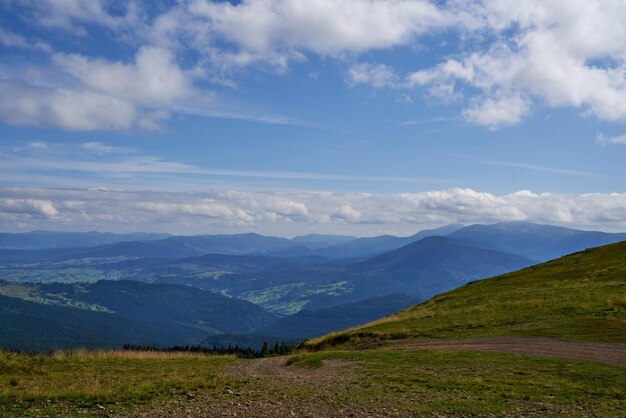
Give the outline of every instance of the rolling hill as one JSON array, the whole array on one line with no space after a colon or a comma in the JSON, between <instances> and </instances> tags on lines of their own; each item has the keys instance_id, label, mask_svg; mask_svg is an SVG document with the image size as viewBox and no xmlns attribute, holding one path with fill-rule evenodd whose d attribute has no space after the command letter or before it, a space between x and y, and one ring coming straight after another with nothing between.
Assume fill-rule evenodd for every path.
<instances>
[{"instance_id":1,"label":"rolling hill","mask_svg":"<svg viewBox=\"0 0 626 418\"><path fill-rule=\"evenodd\" d=\"M435 297L430 300L398 313L351 330L309 341L304 345L315 348L349 342L388 340L411 338L425 339L512 335L517 336L541 336L609 342L626 343L626 242L590 249L512 273L470 283L462 287Z\"/></svg>"},{"instance_id":2,"label":"rolling hill","mask_svg":"<svg viewBox=\"0 0 626 418\"><path fill-rule=\"evenodd\" d=\"M402 294L392 294L347 304L339 305L315 311L306 309L295 314L278 320L267 326L255 330L255 334L272 336L288 340L299 340L317 336L365 323L408 307L416 303L416 299Z\"/></svg>"},{"instance_id":3,"label":"rolling hill","mask_svg":"<svg viewBox=\"0 0 626 418\"><path fill-rule=\"evenodd\" d=\"M16 284L4 282L0 288L0 293L13 304L2 309L2 319L21 325L14 332L3 335L2 346L25 346L21 343L29 339L20 335L26 333L35 347L39 346L36 335L28 330L42 328L38 325L48 321L53 325L51 329L66 329L75 338L65 341L64 332L59 332L59 344L64 347L71 346L113 346L125 343L138 343L166 345L197 344L208 335L223 333L246 333L275 321L276 317L250 302L231 298L192 287L166 284L156 285L130 281L102 281L91 284ZM99 322L109 330L102 339L97 338ZM43 334L42 344L52 338ZM6 295L20 297L28 300L20 300ZM12 306L19 306L17 312ZM137 336L128 333L136 331Z\"/></svg>"},{"instance_id":4,"label":"rolling hill","mask_svg":"<svg viewBox=\"0 0 626 418\"><path fill-rule=\"evenodd\" d=\"M119 347L126 343L137 344L167 344L178 336L173 332L156 330L113 313L95 312L69 307L47 305L0 295L0 346L4 348L18 349L28 351L51 351L57 349L66 349L78 347L92 348Z\"/></svg>"}]
</instances>

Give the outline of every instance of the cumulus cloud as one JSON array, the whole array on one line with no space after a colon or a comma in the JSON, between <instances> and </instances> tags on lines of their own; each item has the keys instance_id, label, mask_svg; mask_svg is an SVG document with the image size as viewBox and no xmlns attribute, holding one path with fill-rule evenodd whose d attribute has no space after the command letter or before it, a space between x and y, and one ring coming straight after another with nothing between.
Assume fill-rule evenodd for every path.
<instances>
[{"instance_id":1,"label":"cumulus cloud","mask_svg":"<svg viewBox=\"0 0 626 418\"><path fill-rule=\"evenodd\" d=\"M450 54L434 55L435 64L427 66L415 55L415 69L403 75L387 63L358 63L348 67L345 75L348 85L367 84L376 88L417 89L443 102L460 102L464 109L461 114L469 122L493 129L518 124L538 105L557 108L570 107L607 121L626 122L626 11L626 3L618 1L562 0L484 0L473 2L455 0L444 2L429 0L245 0L237 3L205 0L187 0L152 8L135 1L119 4L107 0L81 1L75 0L13 1L4 2L25 21L50 29L65 28L87 35L94 25L106 29L115 40L136 52L134 58L123 61L108 60L98 57L50 51L53 47L1 29L0 42L8 47L38 50L52 55L54 68L74 78L73 82L44 87L37 82L9 80L14 89L0 84L0 116L9 123L50 124L72 130L141 128L157 129L170 113L188 109L207 109L206 102L198 105L198 95L211 96L204 86L205 82L231 86L237 85L238 68L269 64L280 73L314 55L352 62L374 51L402 47L410 55L423 43L428 47L443 39L450 47ZM13 112L6 111L17 88L26 96ZM70 117L77 107L86 109L77 118ZM104 108L112 108L112 115L97 115ZM229 115L214 108L204 114Z\"/></svg>"},{"instance_id":2,"label":"cumulus cloud","mask_svg":"<svg viewBox=\"0 0 626 418\"><path fill-rule=\"evenodd\" d=\"M160 48L145 47L138 50L133 63L111 62L100 59L92 59L76 54L55 54L54 59L55 63L62 69L76 77L86 87L99 93L141 104L151 104L170 103L178 99L189 96L193 93L193 87L190 79L179 67L174 61L173 55L168 51Z\"/></svg>"},{"instance_id":3,"label":"cumulus cloud","mask_svg":"<svg viewBox=\"0 0 626 418\"><path fill-rule=\"evenodd\" d=\"M345 221L349 221L353 222L358 221L361 217L360 212L354 209L348 205L342 205L337 211L332 214L332 218L333 218Z\"/></svg>"},{"instance_id":4,"label":"cumulus cloud","mask_svg":"<svg viewBox=\"0 0 626 418\"><path fill-rule=\"evenodd\" d=\"M435 67L416 71L408 76L409 84L425 86L438 97L452 97L463 93L463 87L477 89L483 97L481 104L470 106L463 114L471 122L490 127L518 123L533 101L540 101L552 107L574 107L608 121L626 121L626 29L623 24L626 14L626 4L622 2L603 2L551 0L547 1L533 0L520 2L508 1L482 1L471 11L483 24L476 33L495 39L484 48L464 53L458 58L451 58ZM494 107L501 99L502 92L508 92L503 104L512 107L508 114L496 114Z\"/></svg>"},{"instance_id":5,"label":"cumulus cloud","mask_svg":"<svg viewBox=\"0 0 626 418\"><path fill-rule=\"evenodd\" d=\"M368 234L383 228L410 233L426 227L456 222L468 224L504 221L531 221L577 227L617 230L626 228L626 193L568 195L551 193L538 194L527 190L501 195L459 188L436 191L391 194L217 191L202 193L134 191L102 189L34 189L13 188L0 190L0 219L8 225L23 225L27 228L62 229L67 226L83 225L85 229L118 230L132 229L157 230L181 233L236 232L255 230L268 233L294 234L312 230L362 234Z\"/></svg>"},{"instance_id":6,"label":"cumulus cloud","mask_svg":"<svg viewBox=\"0 0 626 418\"><path fill-rule=\"evenodd\" d=\"M93 59L77 54L54 54L53 61L59 69L75 77L78 83L74 85L49 87L29 83L22 80L0 80L0 118L10 123L18 125L50 125L76 131L104 129L129 129L137 127L152 130L159 130L161 120L167 119L169 115L166 109L176 104L178 100L190 97L195 94L190 76L181 70L169 52L158 48L142 48L137 53L133 62L129 63Z\"/></svg>"},{"instance_id":7,"label":"cumulus cloud","mask_svg":"<svg viewBox=\"0 0 626 418\"><path fill-rule=\"evenodd\" d=\"M445 14L434 4L425 0L399 0L387 1L365 0L323 0L314 2L303 0L249 0L236 4L198 0L190 3L188 11L196 19L204 22L207 28L245 51L271 56L277 51L285 51L303 49L322 55L333 55L345 52L363 52L375 48L386 48L411 42L415 36L447 24Z\"/></svg>"},{"instance_id":8,"label":"cumulus cloud","mask_svg":"<svg viewBox=\"0 0 626 418\"><path fill-rule=\"evenodd\" d=\"M57 89L31 85L17 80L7 81L0 80L0 118L14 125L57 126L67 130L128 129L135 125L138 111L132 102L91 91L61 88Z\"/></svg>"},{"instance_id":9,"label":"cumulus cloud","mask_svg":"<svg viewBox=\"0 0 626 418\"><path fill-rule=\"evenodd\" d=\"M57 215L58 211L50 200L32 199L31 198L23 199L5 198L7 199L0 199L0 213L9 214L19 216L25 216L29 218L34 216L37 217L51 218Z\"/></svg>"},{"instance_id":10,"label":"cumulus cloud","mask_svg":"<svg viewBox=\"0 0 626 418\"><path fill-rule=\"evenodd\" d=\"M508 96L492 98L489 97L477 100L471 107L467 108L462 112L465 119L476 124L482 125L494 129L508 125L514 125L520 122L522 118L529 110L529 102L519 95Z\"/></svg>"}]
</instances>

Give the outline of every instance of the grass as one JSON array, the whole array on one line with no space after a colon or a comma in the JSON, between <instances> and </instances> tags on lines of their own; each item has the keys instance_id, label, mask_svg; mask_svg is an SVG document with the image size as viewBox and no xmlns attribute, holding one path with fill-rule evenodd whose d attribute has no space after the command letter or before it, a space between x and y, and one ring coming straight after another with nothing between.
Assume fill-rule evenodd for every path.
<instances>
[{"instance_id":1,"label":"grass","mask_svg":"<svg viewBox=\"0 0 626 418\"><path fill-rule=\"evenodd\" d=\"M291 366L302 366L306 368L320 367L325 360L346 360L356 362L359 366L358 380L344 393L337 393L344 403L365 405L375 408L381 404L406 416L425 415L474 415L507 416L524 415L532 412L542 415L581 415L622 416L626 410L626 369L586 362L492 353L397 350L330 351L304 354L292 357Z\"/></svg>"},{"instance_id":2,"label":"grass","mask_svg":"<svg viewBox=\"0 0 626 418\"><path fill-rule=\"evenodd\" d=\"M222 356L209 356L191 353L136 352L128 351L94 351L78 350L73 352L57 352L47 355L32 355L4 352L0 352L0 410L15 415L37 416L49 414L66 415L83 409L93 411L108 410L117 411L157 399L164 399L202 389L219 391L226 387L241 385L241 380L218 377L217 373L223 366L236 362L234 358Z\"/></svg>"},{"instance_id":3,"label":"grass","mask_svg":"<svg viewBox=\"0 0 626 418\"><path fill-rule=\"evenodd\" d=\"M626 411L626 369L586 362L493 353L378 349L347 351L336 350L301 354L289 358L287 368L292 369L291 379L271 374L248 378L228 372L227 365L250 366L254 360L183 353L99 351L58 352L48 355L31 355L0 352L0 416L58 416L151 414L158 410L161 415L179 414L182 407L201 415L208 415L204 408L211 407L209 415L231 411L239 405L256 405L265 415L272 412L277 404L287 404L292 411L300 405L323 415L342 415L350 411L370 411L365 414L379 415L389 412L402 416L440 415L447 416L518 416L522 415L603 416L623 416ZM356 367L327 367L326 360L349 362Z\"/></svg>"},{"instance_id":4,"label":"grass","mask_svg":"<svg viewBox=\"0 0 626 418\"><path fill-rule=\"evenodd\" d=\"M303 346L317 349L329 346L359 344L375 341L408 338L440 339L503 335L526 336L545 336L581 340L626 343L626 242L588 250L516 272L470 283L458 289L442 294L414 307L363 326L305 342Z\"/></svg>"}]
</instances>

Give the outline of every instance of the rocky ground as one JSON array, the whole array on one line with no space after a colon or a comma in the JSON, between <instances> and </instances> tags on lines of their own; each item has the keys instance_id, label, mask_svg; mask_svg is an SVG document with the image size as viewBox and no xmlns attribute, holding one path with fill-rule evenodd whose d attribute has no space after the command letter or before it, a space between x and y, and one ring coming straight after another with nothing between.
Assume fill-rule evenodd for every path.
<instances>
[{"instance_id":1,"label":"rocky ground","mask_svg":"<svg viewBox=\"0 0 626 418\"><path fill-rule=\"evenodd\" d=\"M375 409L343 402L340 393L349 390L355 379L356 363L336 360L324 361L320 367L313 368L286 366L287 357L270 357L242 363L223 371L226 375L240 377L248 383L235 390L228 390L218 398L209 398L202 394L190 394L184 399L175 399L163 404L155 405L138 413L137 417L219 417L223 416L252 417L316 417L367 417L398 416L399 412L382 407Z\"/></svg>"}]
</instances>

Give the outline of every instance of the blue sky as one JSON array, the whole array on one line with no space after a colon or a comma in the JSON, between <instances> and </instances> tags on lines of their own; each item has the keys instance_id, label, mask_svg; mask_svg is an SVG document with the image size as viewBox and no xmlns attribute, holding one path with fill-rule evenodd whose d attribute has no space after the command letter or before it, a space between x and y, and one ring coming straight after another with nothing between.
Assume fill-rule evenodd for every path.
<instances>
[{"instance_id":1,"label":"blue sky","mask_svg":"<svg viewBox=\"0 0 626 418\"><path fill-rule=\"evenodd\" d=\"M288 236L310 232L405 235L440 224L526 220L591 229L626 230L626 5L616 1L384 1L362 0L212 2L205 0L156 3L64 0L0 1L0 229L11 232L35 229L124 231L135 230L199 233L255 231Z\"/></svg>"}]
</instances>

